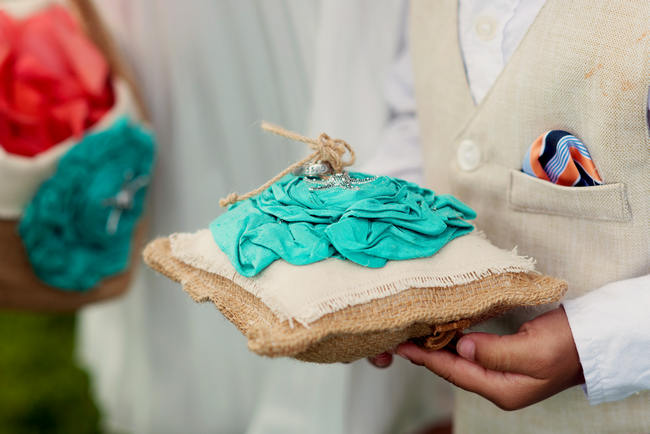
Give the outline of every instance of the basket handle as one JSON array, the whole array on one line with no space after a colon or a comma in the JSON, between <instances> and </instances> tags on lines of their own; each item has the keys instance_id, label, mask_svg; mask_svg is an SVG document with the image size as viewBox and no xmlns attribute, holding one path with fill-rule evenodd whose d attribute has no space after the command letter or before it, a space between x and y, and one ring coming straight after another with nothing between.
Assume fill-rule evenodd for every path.
<instances>
[{"instance_id":1,"label":"basket handle","mask_svg":"<svg viewBox=\"0 0 650 434\"><path fill-rule=\"evenodd\" d=\"M91 0L68 0L72 12L77 15L86 33L104 55L113 73L123 78L128 85L135 99L138 110L143 119L148 121L150 118L147 110L139 87L134 77L133 71L120 54L116 44L108 29L95 6Z\"/></svg>"}]
</instances>

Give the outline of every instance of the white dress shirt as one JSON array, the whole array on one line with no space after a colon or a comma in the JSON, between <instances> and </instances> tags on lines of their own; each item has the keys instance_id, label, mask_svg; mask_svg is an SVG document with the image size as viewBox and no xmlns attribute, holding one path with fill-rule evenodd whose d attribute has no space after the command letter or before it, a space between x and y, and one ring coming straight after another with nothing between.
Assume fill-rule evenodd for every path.
<instances>
[{"instance_id":1,"label":"white dress shirt","mask_svg":"<svg viewBox=\"0 0 650 434\"><path fill-rule=\"evenodd\" d=\"M586 382L584 389L591 404L619 400L639 391L650 389L650 274L638 278L611 283L584 296L563 302L582 365ZM477 104L484 98L544 4L546 0L461 0L459 6L459 39L472 96ZM399 50L386 84L386 95L390 109L390 118L374 158L362 167L362 171L399 177L422 183L422 162L411 64L405 23Z\"/></svg>"}]
</instances>

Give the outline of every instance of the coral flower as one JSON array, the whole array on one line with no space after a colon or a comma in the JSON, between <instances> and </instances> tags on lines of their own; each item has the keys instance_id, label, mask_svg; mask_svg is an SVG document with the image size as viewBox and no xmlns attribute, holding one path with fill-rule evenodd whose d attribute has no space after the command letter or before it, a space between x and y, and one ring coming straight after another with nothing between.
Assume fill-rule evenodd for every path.
<instances>
[{"instance_id":1,"label":"coral flower","mask_svg":"<svg viewBox=\"0 0 650 434\"><path fill-rule=\"evenodd\" d=\"M36 13L25 19L16 19L0 10L0 145L9 153L30 157L39 154L71 136L81 138L85 130L99 120L113 105L114 97L109 78L109 67L102 54L83 32L80 26L64 7L52 6Z\"/></svg>"}]
</instances>

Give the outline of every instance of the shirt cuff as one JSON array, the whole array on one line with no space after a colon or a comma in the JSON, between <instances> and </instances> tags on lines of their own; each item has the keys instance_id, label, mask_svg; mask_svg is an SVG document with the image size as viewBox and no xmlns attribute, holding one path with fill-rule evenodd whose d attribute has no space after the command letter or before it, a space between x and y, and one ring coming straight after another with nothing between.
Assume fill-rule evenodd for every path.
<instances>
[{"instance_id":1,"label":"shirt cuff","mask_svg":"<svg viewBox=\"0 0 650 434\"><path fill-rule=\"evenodd\" d=\"M583 369L585 380L584 390L591 405L595 405L605 402L619 400L645 389L650 389L650 316L647 311L650 301L650 274L638 278L614 282L581 297L563 302L564 307Z\"/></svg>"}]
</instances>

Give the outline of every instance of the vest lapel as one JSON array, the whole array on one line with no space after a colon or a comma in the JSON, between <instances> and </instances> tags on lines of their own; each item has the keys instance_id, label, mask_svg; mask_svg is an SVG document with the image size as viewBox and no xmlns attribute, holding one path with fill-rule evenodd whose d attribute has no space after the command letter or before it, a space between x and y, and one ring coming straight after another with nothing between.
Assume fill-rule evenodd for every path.
<instances>
[{"instance_id":1,"label":"vest lapel","mask_svg":"<svg viewBox=\"0 0 650 434\"><path fill-rule=\"evenodd\" d=\"M479 116L485 106L489 104L489 101L494 93L498 93L500 88L504 86L501 82L509 80L507 78L510 74L509 70L516 67L514 65L520 62L521 53L529 49L530 44L529 39L533 39L533 34L539 31L538 27L543 27L546 19L545 14L549 13L548 10L553 8L548 6L554 0L547 0L538 13L538 15L528 29L508 61L485 96L479 104L474 104L474 108L467 120L463 125L459 127L458 131L454 138L455 141L464 133L471 124L475 117ZM470 87L464 65L464 61L458 38L455 49L459 55L455 56L459 59L463 68L465 86L471 99ZM458 4L460 0L456 0L456 14L453 20L456 35L459 35L458 8Z\"/></svg>"},{"instance_id":2,"label":"vest lapel","mask_svg":"<svg viewBox=\"0 0 650 434\"><path fill-rule=\"evenodd\" d=\"M412 5L410 42L412 53L426 53L426 55L413 56L413 61L418 110L418 116L426 118L428 122L419 122L423 137L428 137L433 134L441 138L441 143L450 143L472 116L475 111L475 106L467 82L465 70L459 43L458 28L458 0L427 0ZM441 165L433 170L446 170L446 164L452 156L452 147L439 147L434 156L430 154L431 148L423 147L425 161L435 161ZM450 187L445 179L432 179L427 174L427 182L431 185L435 184L436 192L450 192ZM444 105L447 110L438 110L435 117L430 116L431 108ZM432 59L445 59L442 61L432 61Z\"/></svg>"}]
</instances>

